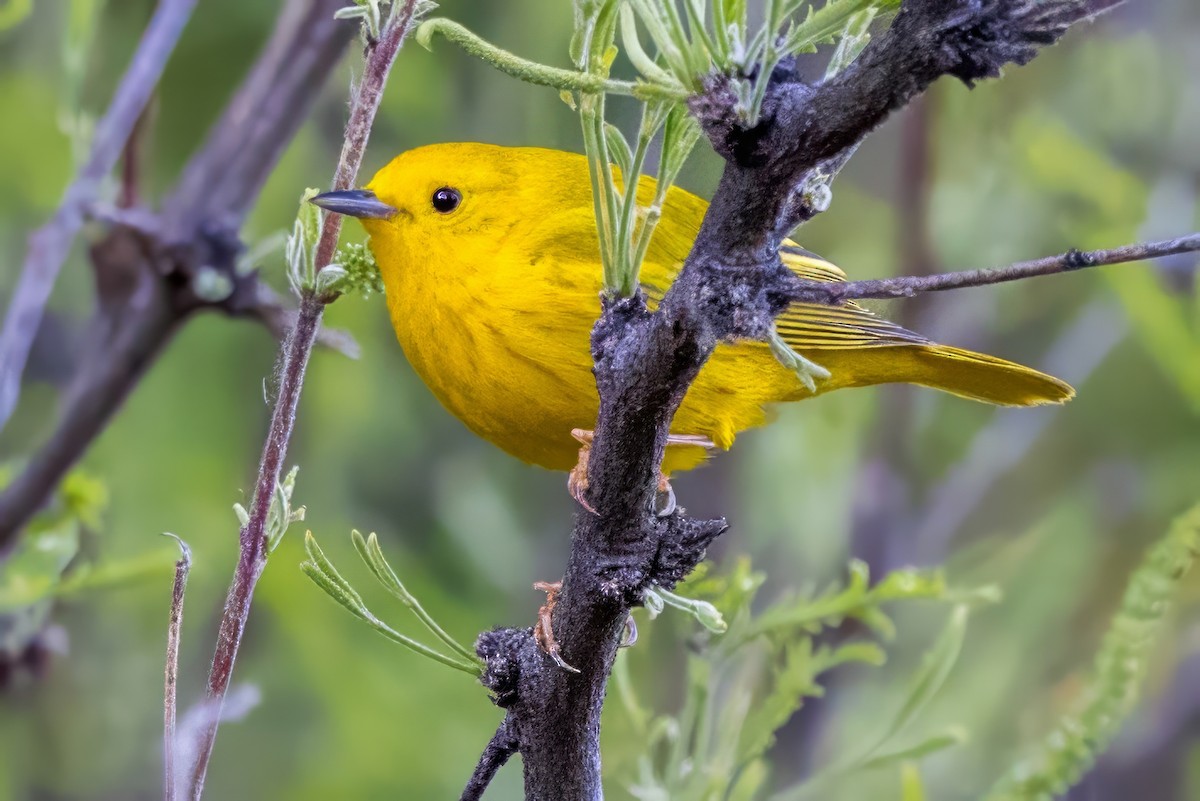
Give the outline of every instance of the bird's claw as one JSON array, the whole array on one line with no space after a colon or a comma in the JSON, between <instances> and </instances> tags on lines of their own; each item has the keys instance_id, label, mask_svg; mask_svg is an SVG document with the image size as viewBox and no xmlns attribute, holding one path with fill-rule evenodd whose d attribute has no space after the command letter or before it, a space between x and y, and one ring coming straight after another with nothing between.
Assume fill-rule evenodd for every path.
<instances>
[{"instance_id":1,"label":"bird's claw","mask_svg":"<svg viewBox=\"0 0 1200 801\"><path fill-rule=\"evenodd\" d=\"M581 672L566 662L559 653L559 645L553 633L552 624L552 615L558 596L562 589L562 582L540 582L533 583L533 588L547 593L546 603L539 608L538 619L534 629L534 637L540 649L550 657L559 668L577 674Z\"/></svg>"},{"instance_id":2,"label":"bird's claw","mask_svg":"<svg viewBox=\"0 0 1200 801\"><path fill-rule=\"evenodd\" d=\"M597 511L586 499L586 494L589 486L588 475L588 460L591 446L594 436L594 432L578 428L572 430L571 435L581 444L576 465L570 472L568 478L568 491L572 498L582 507L593 515L598 515Z\"/></svg>"},{"instance_id":3,"label":"bird's claw","mask_svg":"<svg viewBox=\"0 0 1200 801\"><path fill-rule=\"evenodd\" d=\"M638 641L638 629L632 613L628 613L625 623L621 640L618 645L619 648L625 648L632 647Z\"/></svg>"},{"instance_id":4,"label":"bird's claw","mask_svg":"<svg viewBox=\"0 0 1200 801\"><path fill-rule=\"evenodd\" d=\"M674 491L668 476L660 471L655 494L652 505L652 512L659 517L667 517L674 513L677 505Z\"/></svg>"}]
</instances>

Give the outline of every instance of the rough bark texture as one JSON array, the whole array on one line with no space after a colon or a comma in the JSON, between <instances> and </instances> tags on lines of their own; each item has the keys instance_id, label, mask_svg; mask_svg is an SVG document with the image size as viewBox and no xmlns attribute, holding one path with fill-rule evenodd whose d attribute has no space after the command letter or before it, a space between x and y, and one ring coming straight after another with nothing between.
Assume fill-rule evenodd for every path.
<instances>
[{"instance_id":1,"label":"rough bark texture","mask_svg":"<svg viewBox=\"0 0 1200 801\"><path fill-rule=\"evenodd\" d=\"M483 681L507 713L502 729L523 757L527 801L589 801L602 798L598 725L608 679L626 615L650 586L672 587L703 558L707 545L727 527L723 520L693 520L682 507L663 517L653 511L655 481L672 417L688 388L720 340L764 337L786 304L814 289L781 266L777 246L798 218L795 195L813 170L838 162L891 113L913 99L942 74L968 82L997 75L1005 64L1026 62L1092 10L1077 0L1044 3L943 0L905 1L891 28L873 41L851 67L825 83L810 85L779 69L772 77L760 123L747 129L735 115L735 96L723 78L715 78L690 107L726 166L692 252L655 314L647 311L641 297L606 303L592 336L592 351L601 406L588 465L588 501L599 513L578 513L562 589L552 619L563 658L581 672L562 671L537 647L528 629L502 629L482 634L476 647L489 666Z\"/></svg>"}]
</instances>

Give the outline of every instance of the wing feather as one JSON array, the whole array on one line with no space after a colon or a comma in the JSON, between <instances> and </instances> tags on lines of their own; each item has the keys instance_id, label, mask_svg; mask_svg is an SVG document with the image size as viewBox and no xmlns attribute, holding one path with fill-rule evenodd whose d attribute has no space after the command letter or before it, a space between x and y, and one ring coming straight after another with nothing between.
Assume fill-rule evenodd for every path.
<instances>
[{"instance_id":1,"label":"wing feather","mask_svg":"<svg viewBox=\"0 0 1200 801\"><path fill-rule=\"evenodd\" d=\"M797 350L812 349L845 349L922 344L930 344L929 340L898 325L877 316L853 301L836 305L808 304L794 304L779 316L776 322L776 330L788 344ZM783 263L803 279L818 281L846 281L846 275L841 269L791 242L785 242L780 251Z\"/></svg>"}]
</instances>

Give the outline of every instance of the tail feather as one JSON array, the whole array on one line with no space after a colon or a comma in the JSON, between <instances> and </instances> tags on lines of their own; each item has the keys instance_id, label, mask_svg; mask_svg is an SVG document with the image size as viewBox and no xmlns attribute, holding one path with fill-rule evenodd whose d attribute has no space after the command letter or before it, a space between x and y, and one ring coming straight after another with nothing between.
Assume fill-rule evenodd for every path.
<instances>
[{"instance_id":1,"label":"tail feather","mask_svg":"<svg viewBox=\"0 0 1200 801\"><path fill-rule=\"evenodd\" d=\"M828 385L820 390L888 383L913 383L991 404L1010 406L1030 406L1066 402L1074 396L1074 389L1063 381L1029 367L984 354L938 344L925 345L887 346L854 350L821 350L805 351L805 355L830 370L832 375ZM845 359L845 369L838 369Z\"/></svg>"}]
</instances>

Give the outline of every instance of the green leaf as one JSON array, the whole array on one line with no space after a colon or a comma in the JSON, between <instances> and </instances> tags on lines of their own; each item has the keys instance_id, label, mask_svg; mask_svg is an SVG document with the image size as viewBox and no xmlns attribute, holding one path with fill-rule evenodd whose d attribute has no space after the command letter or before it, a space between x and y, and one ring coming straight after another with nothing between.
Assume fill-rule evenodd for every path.
<instances>
[{"instance_id":1,"label":"green leaf","mask_svg":"<svg viewBox=\"0 0 1200 801\"><path fill-rule=\"evenodd\" d=\"M430 659L477 677L483 672L483 662L448 636L425 612L416 599L409 594L384 560L375 536L365 540L358 531L352 532L352 540L360 555L379 580L398 597L436 634L459 653L455 655L447 655L395 630L375 616L367 607L361 597L345 578L338 572L309 531L305 537L305 549L309 559L300 565L301 571L334 600L388 639Z\"/></svg>"},{"instance_id":2,"label":"green leaf","mask_svg":"<svg viewBox=\"0 0 1200 801\"><path fill-rule=\"evenodd\" d=\"M922 667L915 676L902 706L881 740L886 741L904 730L926 706L943 686L959 657L965 637L969 611L968 606L960 604L953 609L946 625L933 646L925 655Z\"/></svg>"},{"instance_id":3,"label":"green leaf","mask_svg":"<svg viewBox=\"0 0 1200 801\"><path fill-rule=\"evenodd\" d=\"M810 393L816 393L818 380L822 381L827 380L831 377L831 373L824 367L808 359L788 345L773 329L768 336L768 343L772 353L783 366L793 371L803 386L807 388Z\"/></svg>"},{"instance_id":4,"label":"green leaf","mask_svg":"<svg viewBox=\"0 0 1200 801\"><path fill-rule=\"evenodd\" d=\"M869 29L879 10L877 7L868 7L851 15L847 21L826 70L826 80L847 68L858 56L870 41Z\"/></svg>"},{"instance_id":5,"label":"green leaf","mask_svg":"<svg viewBox=\"0 0 1200 801\"><path fill-rule=\"evenodd\" d=\"M784 47L786 53L814 52L819 44L836 44L840 34L847 29L850 23L857 15L866 10L873 9L877 12L890 11L899 8L899 0L829 0L823 8L815 9L810 6L808 14L804 21L794 26L788 33Z\"/></svg>"},{"instance_id":6,"label":"green leaf","mask_svg":"<svg viewBox=\"0 0 1200 801\"><path fill-rule=\"evenodd\" d=\"M633 154L628 144L620 130L611 124L606 122L604 126L606 139L612 160L621 171L626 180L632 174Z\"/></svg>"},{"instance_id":7,"label":"green leaf","mask_svg":"<svg viewBox=\"0 0 1200 801\"><path fill-rule=\"evenodd\" d=\"M76 517L65 516L50 525L30 530L18 540L16 547L0 564L0 615L16 612L23 608L33 606L52 597L56 594L66 568L78 553L80 544L80 523Z\"/></svg>"},{"instance_id":8,"label":"green leaf","mask_svg":"<svg viewBox=\"0 0 1200 801\"><path fill-rule=\"evenodd\" d=\"M952 727L944 731L926 738L912 745L878 754L864 761L857 769L864 771L875 770L900 764L910 764L931 754L965 743L967 739L966 731L959 727Z\"/></svg>"},{"instance_id":9,"label":"green leaf","mask_svg":"<svg viewBox=\"0 0 1200 801\"><path fill-rule=\"evenodd\" d=\"M293 290L298 294L315 289L316 275L316 247L323 221L323 210L308 201L320 193L319 189L307 188L301 196L298 213L293 225L293 230L285 245L285 257L289 282Z\"/></svg>"},{"instance_id":10,"label":"green leaf","mask_svg":"<svg viewBox=\"0 0 1200 801\"><path fill-rule=\"evenodd\" d=\"M721 634L728 630L728 625L718 609L712 604L706 601L685 597L661 588L656 587L645 590L645 606L652 611L651 618L656 617L665 605L683 611L691 616L706 629L712 633Z\"/></svg>"},{"instance_id":11,"label":"green leaf","mask_svg":"<svg viewBox=\"0 0 1200 801\"><path fill-rule=\"evenodd\" d=\"M268 545L268 552L273 552L280 542L292 523L305 520L305 507L293 508L291 502L299 467L294 466L279 483L277 481L264 525ZM235 504L235 514L239 506Z\"/></svg>"}]
</instances>

